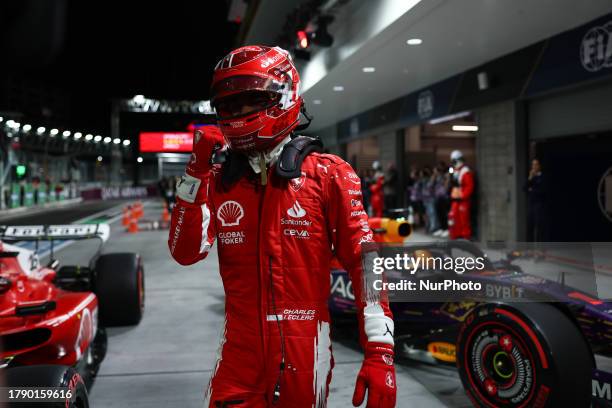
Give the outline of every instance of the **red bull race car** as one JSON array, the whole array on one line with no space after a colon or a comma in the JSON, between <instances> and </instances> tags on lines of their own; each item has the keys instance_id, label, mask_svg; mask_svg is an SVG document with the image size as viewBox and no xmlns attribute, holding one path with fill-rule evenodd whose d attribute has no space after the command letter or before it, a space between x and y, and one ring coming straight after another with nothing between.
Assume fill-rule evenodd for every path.
<instances>
[{"instance_id":1,"label":"red bull race car","mask_svg":"<svg viewBox=\"0 0 612 408\"><path fill-rule=\"evenodd\" d=\"M441 365L457 370L468 398L475 407L612 407L612 374L610 370L612 358L612 303L568 284L564 275L557 279L548 279L524 272L524 260L531 257L532 265L543 265L543 252L513 251L494 261L474 243L467 241L442 241L414 244L402 241L410 234L406 221L373 219L369 224L379 242L401 242L408 252L433 254L447 260L459 253L486 259L483 271L458 275L453 273L455 281L478 283L488 295L489 300L481 298L461 298L436 301L411 301L389 302L395 318L396 354L414 362ZM332 272L332 291L330 299L330 310L335 321L351 321L355 313L353 292L346 272L338 266ZM450 277L447 270L430 268L417 272L431 281L444 282ZM534 293L538 301L515 301ZM385 278L392 280L394 271L390 271ZM605 367L599 367L600 361L608 363Z\"/></svg>"},{"instance_id":2,"label":"red bull race car","mask_svg":"<svg viewBox=\"0 0 612 408\"><path fill-rule=\"evenodd\" d=\"M20 402L37 402L35 406L53 406L85 408L89 406L87 392L105 355L107 340L105 328L112 326L137 325L141 319L144 309L144 272L141 257L134 253L117 253L101 254L102 245L109 238L110 230L107 224L76 224L40 226L1 226L0 232L0 385L17 389L32 387L43 387L56 390L56 394L42 395L28 394L18 395L13 391L10 401L19 402L14 406L25 406ZM100 240L97 250L87 266L62 266L54 256L54 246L90 239ZM49 246L49 261L44 265L39 262L39 247L44 244Z\"/></svg>"}]
</instances>

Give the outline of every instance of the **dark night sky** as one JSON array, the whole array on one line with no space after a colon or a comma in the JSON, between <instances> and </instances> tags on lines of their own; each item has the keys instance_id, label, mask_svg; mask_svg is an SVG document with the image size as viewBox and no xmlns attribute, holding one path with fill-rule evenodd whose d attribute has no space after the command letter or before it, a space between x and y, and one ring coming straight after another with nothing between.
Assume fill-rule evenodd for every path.
<instances>
[{"instance_id":1,"label":"dark night sky","mask_svg":"<svg viewBox=\"0 0 612 408\"><path fill-rule=\"evenodd\" d=\"M239 26L227 21L228 0L183 0L160 2L135 0L109 1L57 0L57 4L64 4L65 8L49 5L56 1L19 0L0 5L0 23L4 23L4 29L0 28L3 51L17 55L4 70L8 70L7 78L15 78L50 89L56 89L69 99L69 126L86 128L103 134L109 132L110 97L130 97L136 94L143 94L149 97L173 99L207 99L212 69L216 62L232 48ZM60 38L54 42L48 38Z\"/></svg>"}]
</instances>

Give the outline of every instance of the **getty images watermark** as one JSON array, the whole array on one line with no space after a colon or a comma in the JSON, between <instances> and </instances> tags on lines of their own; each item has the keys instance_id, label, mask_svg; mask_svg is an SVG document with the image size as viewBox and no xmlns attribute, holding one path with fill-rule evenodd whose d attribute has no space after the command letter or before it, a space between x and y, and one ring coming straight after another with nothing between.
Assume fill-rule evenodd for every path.
<instances>
[{"instance_id":1,"label":"getty images watermark","mask_svg":"<svg viewBox=\"0 0 612 408\"><path fill-rule=\"evenodd\" d=\"M498 243L487 245L466 241L443 241L445 242L407 243L400 245L369 243L363 245L364 295L366 301L379 298L382 294L391 302L444 302L477 301L561 301L566 297L596 300L604 295L598 293L595 277L598 268L606 268L601 262L607 262L607 258L596 262L594 258L595 248L589 243ZM612 252L600 251L604 254Z\"/></svg>"},{"instance_id":2,"label":"getty images watermark","mask_svg":"<svg viewBox=\"0 0 612 408\"><path fill-rule=\"evenodd\" d=\"M474 257L449 257L435 256L418 249L416 256L405 253L387 257L372 257L372 274L381 275L386 271L397 271L414 275L419 271L437 271L461 275L470 271L483 271L487 264L484 256ZM388 282L382 279L377 279L372 282L374 290L394 291L399 290L420 291L449 291L468 291L473 292L482 290L482 283L469 280L465 281L458 281L454 279L421 279L415 280L401 279L396 282Z\"/></svg>"}]
</instances>

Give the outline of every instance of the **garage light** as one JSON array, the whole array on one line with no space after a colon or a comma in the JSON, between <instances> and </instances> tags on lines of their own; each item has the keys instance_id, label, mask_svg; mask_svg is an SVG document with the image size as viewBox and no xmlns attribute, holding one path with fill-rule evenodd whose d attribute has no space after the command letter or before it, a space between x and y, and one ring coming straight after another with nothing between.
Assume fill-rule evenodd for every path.
<instances>
[{"instance_id":1,"label":"garage light","mask_svg":"<svg viewBox=\"0 0 612 408\"><path fill-rule=\"evenodd\" d=\"M137 161L138 163L142 163L143 162L143 158L139 156L137 159Z\"/></svg>"},{"instance_id":2,"label":"garage light","mask_svg":"<svg viewBox=\"0 0 612 408\"><path fill-rule=\"evenodd\" d=\"M93 140L95 140L93 141L97 143L100 142L102 140L102 136L98 135L96 135Z\"/></svg>"},{"instance_id":3,"label":"garage light","mask_svg":"<svg viewBox=\"0 0 612 408\"><path fill-rule=\"evenodd\" d=\"M105 144L107 144L111 142L112 141L111 137L107 137L109 136L105 137L104 138L103 140Z\"/></svg>"},{"instance_id":4,"label":"garage light","mask_svg":"<svg viewBox=\"0 0 612 408\"><path fill-rule=\"evenodd\" d=\"M301 48L304 49L308 48L309 44L308 34L303 30L298 30L297 33L298 43Z\"/></svg>"},{"instance_id":5,"label":"garage light","mask_svg":"<svg viewBox=\"0 0 612 408\"><path fill-rule=\"evenodd\" d=\"M411 38L413 39L408 39L407 42L408 45L419 45L423 43L422 39L416 38Z\"/></svg>"},{"instance_id":6,"label":"garage light","mask_svg":"<svg viewBox=\"0 0 612 408\"><path fill-rule=\"evenodd\" d=\"M29 124L25 124L22 129L25 132L29 132L32 128L33 127Z\"/></svg>"},{"instance_id":7,"label":"garage light","mask_svg":"<svg viewBox=\"0 0 612 408\"><path fill-rule=\"evenodd\" d=\"M113 142L116 146L117 145L121 143L121 139L119 138L115 138L114 140L113 138Z\"/></svg>"},{"instance_id":8,"label":"garage light","mask_svg":"<svg viewBox=\"0 0 612 408\"><path fill-rule=\"evenodd\" d=\"M323 102L319 99L316 99L311 102L315 105L319 105Z\"/></svg>"},{"instance_id":9,"label":"garage light","mask_svg":"<svg viewBox=\"0 0 612 408\"><path fill-rule=\"evenodd\" d=\"M344 87L340 85L337 85L333 87L333 90L337 92L340 92L344 90Z\"/></svg>"},{"instance_id":10,"label":"garage light","mask_svg":"<svg viewBox=\"0 0 612 408\"><path fill-rule=\"evenodd\" d=\"M91 141L94 138L92 134L88 134L85 136L85 140L87 141Z\"/></svg>"},{"instance_id":11,"label":"garage light","mask_svg":"<svg viewBox=\"0 0 612 408\"><path fill-rule=\"evenodd\" d=\"M131 142L132 141L125 139L127 140L123 140L123 145L125 146L129 146Z\"/></svg>"},{"instance_id":12,"label":"garage light","mask_svg":"<svg viewBox=\"0 0 612 408\"><path fill-rule=\"evenodd\" d=\"M102 162L103 161L103 157L102 156L98 156L97 159L98 162Z\"/></svg>"},{"instance_id":13,"label":"garage light","mask_svg":"<svg viewBox=\"0 0 612 408\"><path fill-rule=\"evenodd\" d=\"M43 134L46 130L46 128L42 126L41 126L37 128L37 133L39 134Z\"/></svg>"},{"instance_id":14,"label":"garage light","mask_svg":"<svg viewBox=\"0 0 612 408\"><path fill-rule=\"evenodd\" d=\"M371 73L376 71L375 67L363 67L362 70L365 73Z\"/></svg>"},{"instance_id":15,"label":"garage light","mask_svg":"<svg viewBox=\"0 0 612 408\"><path fill-rule=\"evenodd\" d=\"M62 134L63 137L66 138L70 136L71 135L71 131L67 130L65 130Z\"/></svg>"},{"instance_id":16,"label":"garage light","mask_svg":"<svg viewBox=\"0 0 612 408\"><path fill-rule=\"evenodd\" d=\"M74 138L75 140L79 140L82 136L82 133L78 132L74 134Z\"/></svg>"},{"instance_id":17,"label":"garage light","mask_svg":"<svg viewBox=\"0 0 612 408\"><path fill-rule=\"evenodd\" d=\"M58 134L59 132L59 130L55 128L53 128L52 130L51 128L50 135L53 136L54 136Z\"/></svg>"},{"instance_id":18,"label":"garage light","mask_svg":"<svg viewBox=\"0 0 612 408\"><path fill-rule=\"evenodd\" d=\"M452 128L453 131L458 131L475 132L479 130L478 126L470 125L453 125Z\"/></svg>"}]
</instances>

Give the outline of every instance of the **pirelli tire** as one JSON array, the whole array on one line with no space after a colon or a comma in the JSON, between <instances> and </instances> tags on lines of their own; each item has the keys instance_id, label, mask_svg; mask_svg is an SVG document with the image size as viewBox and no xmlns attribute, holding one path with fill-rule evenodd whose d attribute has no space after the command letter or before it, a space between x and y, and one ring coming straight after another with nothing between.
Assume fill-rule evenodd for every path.
<instances>
[{"instance_id":1,"label":"pirelli tire","mask_svg":"<svg viewBox=\"0 0 612 408\"><path fill-rule=\"evenodd\" d=\"M100 323L106 327L135 325L139 323L144 313L144 270L140 256L135 253L112 253L102 255L96 260L94 272L94 290L99 300L99 315Z\"/></svg>"},{"instance_id":2,"label":"pirelli tire","mask_svg":"<svg viewBox=\"0 0 612 408\"><path fill-rule=\"evenodd\" d=\"M56 365L37 365L33 366L25 366L6 369L5 374L6 387L18 388L23 387L30 387L61 388L70 392L65 400L53 402L43 401L29 404L20 402L12 404L8 404L7 407L16 408L33 406L39 408L89 408L89 403L87 389L82 377L74 368L66 366Z\"/></svg>"},{"instance_id":3,"label":"pirelli tire","mask_svg":"<svg viewBox=\"0 0 612 408\"><path fill-rule=\"evenodd\" d=\"M474 406L490 408L538 408L559 407L588 408L591 403L591 381L594 364L593 356L590 348L576 324L559 309L552 305L541 303L515 303L511 305L503 304L484 304L477 307L467 316L460 329L457 345L457 363L460 376L465 389Z\"/></svg>"}]
</instances>

